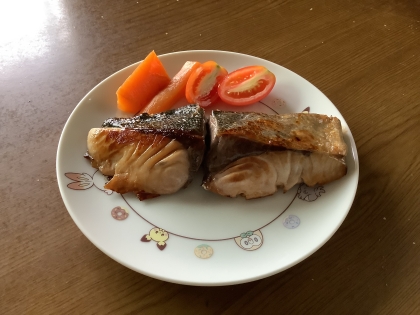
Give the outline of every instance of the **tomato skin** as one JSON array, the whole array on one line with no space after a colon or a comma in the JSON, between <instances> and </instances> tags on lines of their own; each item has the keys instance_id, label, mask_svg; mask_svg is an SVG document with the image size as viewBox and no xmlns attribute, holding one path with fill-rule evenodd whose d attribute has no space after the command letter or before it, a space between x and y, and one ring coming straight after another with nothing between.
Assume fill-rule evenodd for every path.
<instances>
[{"instance_id":1,"label":"tomato skin","mask_svg":"<svg viewBox=\"0 0 420 315\"><path fill-rule=\"evenodd\" d=\"M206 107L210 105L215 103L219 98L218 93L218 88L221 82L225 77L228 73L225 68L224 68L213 61L207 61L195 70L190 76L187 83L186 88L185 94L188 102L197 104L202 107Z\"/></svg>"},{"instance_id":2,"label":"tomato skin","mask_svg":"<svg viewBox=\"0 0 420 315\"><path fill-rule=\"evenodd\" d=\"M266 68L262 66L249 66L234 71L228 74L220 84L218 90L219 97L226 103L235 106L241 106L250 105L259 101L266 97L270 93L274 86L276 81L275 75Z\"/></svg>"}]
</instances>

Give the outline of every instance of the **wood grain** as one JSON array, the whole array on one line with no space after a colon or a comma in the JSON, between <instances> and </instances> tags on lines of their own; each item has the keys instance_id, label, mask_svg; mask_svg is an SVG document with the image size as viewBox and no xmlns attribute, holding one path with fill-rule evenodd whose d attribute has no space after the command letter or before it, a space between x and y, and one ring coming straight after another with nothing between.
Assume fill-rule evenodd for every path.
<instances>
[{"instance_id":1,"label":"wood grain","mask_svg":"<svg viewBox=\"0 0 420 315\"><path fill-rule=\"evenodd\" d=\"M274 1L100 1L41 1L32 16L29 4L16 8L6 2L0 4L0 11L28 17L19 28L11 26L0 33L0 149L2 179L0 183L0 309L2 314L365 314L418 314L420 307L420 157L420 1L374 0ZM158 54L191 49L216 49L241 52L267 59L286 67L309 80L329 97L344 116L352 131L359 151L360 181L353 207L342 226L327 244L306 260L284 272L256 282L226 287L191 287L162 282L131 271L107 257L88 241L75 225L66 210L59 193L55 173L56 150L60 133L70 113L83 96L100 81L116 71L141 59L153 48Z\"/></svg>"}]
</instances>

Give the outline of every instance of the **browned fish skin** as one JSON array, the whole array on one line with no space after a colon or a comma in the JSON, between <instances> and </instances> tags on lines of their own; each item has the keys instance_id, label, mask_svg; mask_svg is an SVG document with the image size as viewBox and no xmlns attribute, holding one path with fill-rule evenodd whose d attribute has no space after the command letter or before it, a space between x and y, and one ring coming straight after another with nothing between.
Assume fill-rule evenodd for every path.
<instances>
[{"instance_id":1,"label":"browned fish skin","mask_svg":"<svg viewBox=\"0 0 420 315\"><path fill-rule=\"evenodd\" d=\"M203 110L196 105L190 105L183 108L155 115L142 115L131 118L115 118L109 119L103 124L104 128L94 128L90 130L87 141L88 151L88 156L93 167L97 168L105 175L113 176L111 180L106 184L105 188L121 193L133 192L138 193L140 199L147 199L160 194L172 194L189 183L193 173L197 171L203 158L205 147L205 122Z\"/></svg>"},{"instance_id":2,"label":"browned fish skin","mask_svg":"<svg viewBox=\"0 0 420 315\"><path fill-rule=\"evenodd\" d=\"M206 128L204 110L197 105L188 105L183 107L156 114L152 115L145 113L129 118L110 118L104 121L102 128L126 128L136 130L144 134L162 135L177 140L181 143L188 149L192 170L194 172L198 170L202 162L205 148L204 138L206 133Z\"/></svg>"},{"instance_id":3,"label":"browned fish skin","mask_svg":"<svg viewBox=\"0 0 420 315\"><path fill-rule=\"evenodd\" d=\"M204 188L223 195L234 197L238 195L243 195L247 198L257 198L274 193L281 186L285 192L297 183L304 182L309 185L324 184L346 175L345 157L347 148L343 138L340 120L326 115L302 113L279 115L270 115L258 113L243 113L214 111L210 119L210 125L211 145L206 160L207 171L203 183Z\"/></svg>"}]
</instances>

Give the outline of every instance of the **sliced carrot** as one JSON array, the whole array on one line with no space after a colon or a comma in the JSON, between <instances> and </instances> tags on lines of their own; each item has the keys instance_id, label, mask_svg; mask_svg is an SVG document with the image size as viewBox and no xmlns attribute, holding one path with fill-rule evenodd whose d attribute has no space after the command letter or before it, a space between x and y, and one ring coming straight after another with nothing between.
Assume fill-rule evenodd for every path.
<instances>
[{"instance_id":1,"label":"sliced carrot","mask_svg":"<svg viewBox=\"0 0 420 315\"><path fill-rule=\"evenodd\" d=\"M192 72L200 66L200 63L198 62L187 61L181 69L173 78L167 87L158 93L144 109L142 112L146 112L150 114L153 114L169 110L180 100L185 96L185 91L187 82L189 77Z\"/></svg>"},{"instance_id":2,"label":"sliced carrot","mask_svg":"<svg viewBox=\"0 0 420 315\"><path fill-rule=\"evenodd\" d=\"M152 100L155 95L169 84L171 80L162 64L153 50L139 65L120 87L116 92L118 108L124 112L135 113L141 110Z\"/></svg>"}]
</instances>

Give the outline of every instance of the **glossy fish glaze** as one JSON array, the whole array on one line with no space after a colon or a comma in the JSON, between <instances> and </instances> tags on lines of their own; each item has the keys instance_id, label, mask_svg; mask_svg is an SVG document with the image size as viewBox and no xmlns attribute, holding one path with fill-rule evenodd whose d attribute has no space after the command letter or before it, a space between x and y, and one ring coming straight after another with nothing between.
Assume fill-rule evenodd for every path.
<instances>
[{"instance_id":1,"label":"glossy fish glaze","mask_svg":"<svg viewBox=\"0 0 420 315\"><path fill-rule=\"evenodd\" d=\"M183 107L152 115L145 113L129 118L110 118L104 121L101 128L128 128L146 134L152 134L164 136L175 139L181 143L187 148L193 172L197 171L202 163L205 147L204 139L206 132L205 115L203 109L197 105L188 105Z\"/></svg>"},{"instance_id":2,"label":"glossy fish glaze","mask_svg":"<svg viewBox=\"0 0 420 315\"><path fill-rule=\"evenodd\" d=\"M317 114L300 113L280 115L270 115L258 113L245 113L214 111L209 120L211 140L210 150L207 156L206 163L207 170L203 183L204 188L220 194L230 196L243 195L247 198L256 198L272 194L281 186L285 192L297 183L304 182L311 186L318 184L324 184L346 175L345 157L347 153L347 148L343 138L341 124L338 118ZM266 185L265 189L260 187Z\"/></svg>"},{"instance_id":3,"label":"glossy fish glaze","mask_svg":"<svg viewBox=\"0 0 420 315\"><path fill-rule=\"evenodd\" d=\"M131 118L110 118L103 123L102 128L94 128L90 130L87 141L88 151L87 156L90 160L93 167L98 168L104 175L113 176L111 180L104 187L120 193L134 192L138 194L139 198L147 198L161 194L171 194L184 187L190 182L193 173L197 171L203 159L205 147L205 122L203 110L194 104L182 108L155 115L144 114Z\"/></svg>"}]
</instances>

